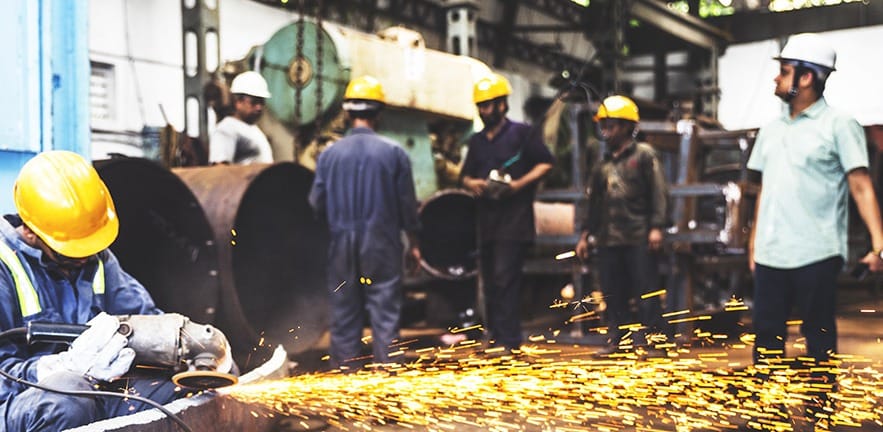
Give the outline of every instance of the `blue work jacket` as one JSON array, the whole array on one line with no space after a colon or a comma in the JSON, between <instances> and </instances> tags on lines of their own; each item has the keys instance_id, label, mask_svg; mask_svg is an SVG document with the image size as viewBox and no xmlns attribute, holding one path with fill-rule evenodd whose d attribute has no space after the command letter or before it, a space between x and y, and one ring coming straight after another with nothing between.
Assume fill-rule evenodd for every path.
<instances>
[{"instance_id":1,"label":"blue work jacket","mask_svg":"<svg viewBox=\"0 0 883 432\"><path fill-rule=\"evenodd\" d=\"M118 261L109 249L102 251L75 274L68 277L59 272L56 265L43 255L42 251L26 244L14 226L5 219L0 219L0 309L0 331L23 327L29 322L51 322L84 324L102 311L112 315L147 314L161 314L151 296L141 284L121 268ZM14 376L36 382L36 360L41 356L57 352L67 348L62 344L39 343L27 346L23 340L7 339L0 341L0 369ZM0 402L4 402L11 396L24 390L23 386L5 379L0 379ZM17 223L17 217L7 217Z\"/></svg>"},{"instance_id":2,"label":"blue work jacket","mask_svg":"<svg viewBox=\"0 0 883 432\"><path fill-rule=\"evenodd\" d=\"M347 136L332 145L321 153L317 165L316 174L309 197L310 204L317 213L326 217L332 234L349 231L383 233L386 238L398 240L402 230L413 232L418 229L417 202L410 161L406 152L399 145L367 128L353 128Z\"/></svg>"}]
</instances>

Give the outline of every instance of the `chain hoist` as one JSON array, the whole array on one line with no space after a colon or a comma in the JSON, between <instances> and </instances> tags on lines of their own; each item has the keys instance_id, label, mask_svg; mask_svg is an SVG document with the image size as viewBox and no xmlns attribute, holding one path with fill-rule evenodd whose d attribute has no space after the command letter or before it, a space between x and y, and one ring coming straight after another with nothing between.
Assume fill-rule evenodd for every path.
<instances>
[{"instance_id":1,"label":"chain hoist","mask_svg":"<svg viewBox=\"0 0 883 432\"><path fill-rule=\"evenodd\" d=\"M303 72L303 56L304 32L305 0L299 0L298 5L298 16L295 45L296 50L294 59L295 63L295 77L291 80L295 88L295 105L294 116L295 123L299 128L302 118L302 90L303 84L301 81Z\"/></svg>"},{"instance_id":2,"label":"chain hoist","mask_svg":"<svg viewBox=\"0 0 883 432\"><path fill-rule=\"evenodd\" d=\"M315 124L316 138L320 138L322 125L321 120L323 92L323 58L324 54L323 47L323 4L322 0L316 2L317 7L316 16L317 23L316 32L316 39L317 43L316 52L316 88Z\"/></svg>"}]
</instances>

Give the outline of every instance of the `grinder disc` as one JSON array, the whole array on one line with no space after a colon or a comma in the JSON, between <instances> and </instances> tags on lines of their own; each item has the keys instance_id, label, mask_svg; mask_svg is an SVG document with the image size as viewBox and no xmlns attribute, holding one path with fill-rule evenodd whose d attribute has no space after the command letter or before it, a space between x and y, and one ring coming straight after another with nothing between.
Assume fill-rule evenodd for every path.
<instances>
[{"instance_id":1,"label":"grinder disc","mask_svg":"<svg viewBox=\"0 0 883 432\"><path fill-rule=\"evenodd\" d=\"M172 380L177 386L202 390L212 389L232 385L238 383L238 378L230 374L211 371L186 371L173 375Z\"/></svg>"}]
</instances>

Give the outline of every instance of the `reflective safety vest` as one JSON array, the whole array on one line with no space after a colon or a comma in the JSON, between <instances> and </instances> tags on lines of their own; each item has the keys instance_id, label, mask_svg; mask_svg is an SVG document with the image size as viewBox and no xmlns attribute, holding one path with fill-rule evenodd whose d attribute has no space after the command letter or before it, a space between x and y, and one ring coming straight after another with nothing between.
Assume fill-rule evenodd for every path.
<instances>
[{"instance_id":1,"label":"reflective safety vest","mask_svg":"<svg viewBox=\"0 0 883 432\"><path fill-rule=\"evenodd\" d=\"M12 248L7 245L4 241L0 240L0 259L6 266L9 270L16 286L16 290L23 318L39 313L42 309L37 292L32 283L28 274L25 270L21 261ZM93 292L96 294L104 294L105 290L105 282L103 262L98 258L98 267L95 275L93 279Z\"/></svg>"}]
</instances>

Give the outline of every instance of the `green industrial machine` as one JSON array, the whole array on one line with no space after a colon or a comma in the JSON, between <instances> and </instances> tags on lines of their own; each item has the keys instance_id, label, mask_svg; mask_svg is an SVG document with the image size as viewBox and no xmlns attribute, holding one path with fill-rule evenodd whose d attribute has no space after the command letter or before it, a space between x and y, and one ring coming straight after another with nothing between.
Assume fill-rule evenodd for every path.
<instances>
[{"instance_id":1,"label":"green industrial machine","mask_svg":"<svg viewBox=\"0 0 883 432\"><path fill-rule=\"evenodd\" d=\"M314 169L315 159L324 147L344 133L346 128L340 107L345 88L351 78L369 74L384 84L388 106L381 119L379 132L401 143L411 158L418 198L422 200L450 184L452 167L458 163L459 152L452 148L462 143L471 131L476 113L472 98L472 84L476 78L488 73L488 67L477 60L425 48L421 34L395 26L377 36L327 23L321 24L308 20L300 20L278 30L264 45L254 48L242 64L260 72L266 79L273 97L268 100L268 111L259 124L270 139L277 160L292 160Z\"/></svg>"}]
</instances>

